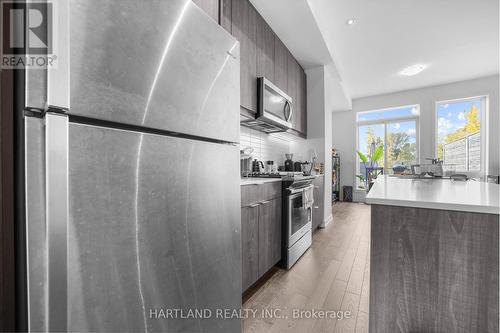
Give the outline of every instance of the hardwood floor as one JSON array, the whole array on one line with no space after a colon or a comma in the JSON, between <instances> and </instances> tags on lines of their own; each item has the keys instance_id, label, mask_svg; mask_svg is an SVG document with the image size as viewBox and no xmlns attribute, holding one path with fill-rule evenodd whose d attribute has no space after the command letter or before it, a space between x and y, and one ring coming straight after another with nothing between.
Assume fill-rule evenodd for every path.
<instances>
[{"instance_id":1,"label":"hardwood floor","mask_svg":"<svg viewBox=\"0 0 500 333\"><path fill-rule=\"evenodd\" d=\"M338 203L333 210L333 221L324 229L317 230L313 236L313 245L289 271L279 270L243 304L244 309L256 310L256 316L243 320L244 333L260 332L315 332L319 333L334 332L368 332L369 289L370 206L356 203ZM295 310L349 310L352 316L343 319L297 318L293 315ZM282 318L263 314L264 309L270 310L279 309L274 313Z\"/></svg>"}]
</instances>

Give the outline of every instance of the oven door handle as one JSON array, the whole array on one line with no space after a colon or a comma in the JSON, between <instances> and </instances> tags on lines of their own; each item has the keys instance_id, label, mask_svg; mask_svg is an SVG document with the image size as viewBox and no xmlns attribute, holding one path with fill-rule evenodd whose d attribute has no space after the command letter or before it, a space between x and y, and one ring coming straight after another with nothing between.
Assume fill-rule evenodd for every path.
<instances>
[{"instance_id":1,"label":"oven door handle","mask_svg":"<svg viewBox=\"0 0 500 333\"><path fill-rule=\"evenodd\" d=\"M309 185L307 186L306 186L294 189L289 188L290 193L293 194L297 193L302 192L311 188L313 188L313 185Z\"/></svg>"}]
</instances>

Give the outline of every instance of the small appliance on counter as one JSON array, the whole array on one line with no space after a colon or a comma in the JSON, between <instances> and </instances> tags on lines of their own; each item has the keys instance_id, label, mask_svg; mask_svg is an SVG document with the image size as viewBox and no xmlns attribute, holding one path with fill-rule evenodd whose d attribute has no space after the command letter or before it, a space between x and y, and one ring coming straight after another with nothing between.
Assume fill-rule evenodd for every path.
<instances>
[{"instance_id":1,"label":"small appliance on counter","mask_svg":"<svg viewBox=\"0 0 500 333\"><path fill-rule=\"evenodd\" d=\"M313 163L308 161L304 162L302 162L302 170L304 175L307 176L311 175L313 166Z\"/></svg>"},{"instance_id":2,"label":"small appliance on counter","mask_svg":"<svg viewBox=\"0 0 500 333\"><path fill-rule=\"evenodd\" d=\"M266 161L265 166L265 170L263 170L267 173L272 173L277 171L276 164L275 166L274 161Z\"/></svg>"},{"instance_id":3,"label":"small appliance on counter","mask_svg":"<svg viewBox=\"0 0 500 333\"><path fill-rule=\"evenodd\" d=\"M252 171L252 158L253 148L249 147L242 147L240 150L240 173L242 177L247 177Z\"/></svg>"},{"instance_id":4,"label":"small appliance on counter","mask_svg":"<svg viewBox=\"0 0 500 333\"><path fill-rule=\"evenodd\" d=\"M285 154L286 159L285 162L284 167L284 171L294 171L294 163L292 159L293 158L293 154Z\"/></svg>"},{"instance_id":5,"label":"small appliance on counter","mask_svg":"<svg viewBox=\"0 0 500 333\"><path fill-rule=\"evenodd\" d=\"M292 165L294 165L293 170L295 172L302 172L302 162L298 161L297 161Z\"/></svg>"},{"instance_id":6,"label":"small appliance on counter","mask_svg":"<svg viewBox=\"0 0 500 333\"><path fill-rule=\"evenodd\" d=\"M252 163L252 172L255 173L263 173L265 170L263 162L256 159L254 159L254 161Z\"/></svg>"}]
</instances>

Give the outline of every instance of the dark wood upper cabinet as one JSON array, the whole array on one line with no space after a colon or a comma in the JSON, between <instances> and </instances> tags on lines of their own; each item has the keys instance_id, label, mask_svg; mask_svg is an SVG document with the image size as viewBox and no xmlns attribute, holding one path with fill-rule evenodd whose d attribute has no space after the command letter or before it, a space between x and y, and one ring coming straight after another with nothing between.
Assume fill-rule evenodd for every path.
<instances>
[{"instance_id":1,"label":"dark wood upper cabinet","mask_svg":"<svg viewBox=\"0 0 500 333\"><path fill-rule=\"evenodd\" d=\"M289 91L288 90L287 80L287 72L289 53L287 49L280 39L275 35L274 50L274 84L279 88L285 92Z\"/></svg>"},{"instance_id":2,"label":"dark wood upper cabinet","mask_svg":"<svg viewBox=\"0 0 500 333\"><path fill-rule=\"evenodd\" d=\"M293 106L292 119L292 128L296 130L298 122L297 119L300 118L299 114L300 110L298 106L301 103L298 103L298 83L299 85L298 79L299 75L298 74L298 65L295 59L290 52L287 51L287 93L292 99Z\"/></svg>"},{"instance_id":3,"label":"dark wood upper cabinet","mask_svg":"<svg viewBox=\"0 0 500 333\"><path fill-rule=\"evenodd\" d=\"M224 29L230 33L232 33L232 0L220 0L220 19L219 23Z\"/></svg>"},{"instance_id":4,"label":"dark wood upper cabinet","mask_svg":"<svg viewBox=\"0 0 500 333\"><path fill-rule=\"evenodd\" d=\"M248 206L241 208L241 239L242 261L242 291L247 289L258 280L259 276L259 206L252 207Z\"/></svg>"},{"instance_id":5,"label":"dark wood upper cabinet","mask_svg":"<svg viewBox=\"0 0 500 333\"><path fill-rule=\"evenodd\" d=\"M219 23L219 0L194 0L192 1L202 9L211 17L217 22Z\"/></svg>"},{"instance_id":6,"label":"dark wood upper cabinet","mask_svg":"<svg viewBox=\"0 0 500 333\"><path fill-rule=\"evenodd\" d=\"M220 25L233 35L240 43L240 114L249 117L253 117L257 111L258 100L257 85L257 77L263 76L272 82L294 100L294 111L292 119L292 133L304 137L307 133L307 94L306 77L304 71L286 47L248 0L192 0L213 16L217 7Z\"/></svg>"},{"instance_id":7,"label":"dark wood upper cabinet","mask_svg":"<svg viewBox=\"0 0 500 333\"><path fill-rule=\"evenodd\" d=\"M296 99L294 104L296 112L295 115L295 120L294 129L299 132L305 135L307 131L307 119L306 90L307 92L305 73L301 66L296 62L295 81L297 82Z\"/></svg>"},{"instance_id":8,"label":"dark wood upper cabinet","mask_svg":"<svg viewBox=\"0 0 500 333\"><path fill-rule=\"evenodd\" d=\"M273 31L260 15L257 15L257 77L264 77L274 83L274 51L275 36Z\"/></svg>"},{"instance_id":9,"label":"dark wood upper cabinet","mask_svg":"<svg viewBox=\"0 0 500 333\"><path fill-rule=\"evenodd\" d=\"M257 50L256 42L257 38L257 18L258 14L248 0L233 0L231 5L232 19L232 34L240 43L240 105L252 112L256 112L257 108L257 70L256 66Z\"/></svg>"},{"instance_id":10,"label":"dark wood upper cabinet","mask_svg":"<svg viewBox=\"0 0 500 333\"><path fill-rule=\"evenodd\" d=\"M300 121L301 126L299 130L301 132L305 135L307 135L307 77L305 71L301 68L300 80L299 89L300 94L301 122Z\"/></svg>"},{"instance_id":11,"label":"dark wood upper cabinet","mask_svg":"<svg viewBox=\"0 0 500 333\"><path fill-rule=\"evenodd\" d=\"M287 94L292 98L293 102L292 124L292 128L304 136L306 136L307 128L307 113L306 96L307 92L305 72L290 52L288 52L287 60Z\"/></svg>"}]
</instances>

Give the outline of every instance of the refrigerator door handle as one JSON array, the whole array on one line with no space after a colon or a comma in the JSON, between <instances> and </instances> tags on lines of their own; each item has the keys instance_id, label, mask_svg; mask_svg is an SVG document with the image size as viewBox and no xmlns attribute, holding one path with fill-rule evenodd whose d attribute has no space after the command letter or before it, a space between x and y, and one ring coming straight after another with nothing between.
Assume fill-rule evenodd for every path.
<instances>
[{"instance_id":1,"label":"refrigerator door handle","mask_svg":"<svg viewBox=\"0 0 500 333\"><path fill-rule=\"evenodd\" d=\"M56 63L47 69L47 102L46 109L49 111L62 111L67 112L70 108L70 24L69 20L70 16L70 1L64 0L58 0L53 2L54 11L53 16L54 20L52 37L53 45L53 56L56 57Z\"/></svg>"},{"instance_id":2,"label":"refrigerator door handle","mask_svg":"<svg viewBox=\"0 0 500 333\"><path fill-rule=\"evenodd\" d=\"M69 124L67 115L48 112L45 116L45 164L46 200L47 256L48 287L47 332L67 331L67 247L69 202L68 193L69 189L68 174L69 170L68 157L69 146L68 131Z\"/></svg>"}]
</instances>

